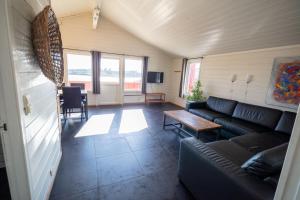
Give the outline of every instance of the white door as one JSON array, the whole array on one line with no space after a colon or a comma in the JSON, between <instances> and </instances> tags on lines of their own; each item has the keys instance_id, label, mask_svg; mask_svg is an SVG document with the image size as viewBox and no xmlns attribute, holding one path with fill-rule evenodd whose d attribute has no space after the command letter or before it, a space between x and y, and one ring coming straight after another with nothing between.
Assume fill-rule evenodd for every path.
<instances>
[{"instance_id":1,"label":"white door","mask_svg":"<svg viewBox=\"0 0 300 200\"><path fill-rule=\"evenodd\" d=\"M4 108L3 101L4 100L3 96L2 87L2 83L0 86L0 117L0 168L6 167L5 166L4 155L3 151L4 141L4 134L6 130L6 120L5 113L3 109Z\"/></svg>"},{"instance_id":2,"label":"white door","mask_svg":"<svg viewBox=\"0 0 300 200\"><path fill-rule=\"evenodd\" d=\"M101 93L98 98L97 101L102 103L100 104L122 104L123 102L122 84L123 82L123 72L122 68L123 64L123 60L121 56L105 54L104 53L101 57L101 70L100 75Z\"/></svg>"},{"instance_id":3,"label":"white door","mask_svg":"<svg viewBox=\"0 0 300 200\"><path fill-rule=\"evenodd\" d=\"M11 184L10 178L11 180L11 178L8 173L12 171L9 168L12 166L6 166L7 160L9 158L9 154L5 153L9 151L7 147L9 146L9 138L7 130L7 122L4 100L4 94L2 86L3 86L2 82L1 81L1 75L0 78L0 168L1 168L6 167L6 168L6 170L9 182Z\"/></svg>"},{"instance_id":4,"label":"white door","mask_svg":"<svg viewBox=\"0 0 300 200\"><path fill-rule=\"evenodd\" d=\"M10 38L13 34L9 28L9 24L11 19L9 14L13 7L8 3L12 2L7 0L5 1L0 1L0 61L0 121L3 123L7 123L8 132L3 129L0 130L1 140L3 147L3 152L10 189L12 199L23 199L25 200L30 199L30 188L27 173L27 168L25 155L24 153L21 124L19 120L19 113L17 93L15 85L12 57L10 50L11 49Z\"/></svg>"},{"instance_id":5,"label":"white door","mask_svg":"<svg viewBox=\"0 0 300 200\"><path fill-rule=\"evenodd\" d=\"M142 90L142 86L143 68L143 58L141 57L131 57L127 56L125 57L124 58L124 63L123 72L124 76L123 81L123 93L126 94L141 94Z\"/></svg>"}]
</instances>

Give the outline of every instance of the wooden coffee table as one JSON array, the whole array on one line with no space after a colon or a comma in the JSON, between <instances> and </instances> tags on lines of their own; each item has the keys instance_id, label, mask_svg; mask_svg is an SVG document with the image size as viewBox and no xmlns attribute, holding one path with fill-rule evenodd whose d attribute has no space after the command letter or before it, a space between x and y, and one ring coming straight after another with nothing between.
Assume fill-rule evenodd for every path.
<instances>
[{"instance_id":1,"label":"wooden coffee table","mask_svg":"<svg viewBox=\"0 0 300 200\"><path fill-rule=\"evenodd\" d=\"M173 126L180 130L182 132L189 135L190 136L195 136L190 133L182 128L182 125L184 125L195 131L197 135L197 138L199 138L199 134L202 132L212 130L218 129L219 130L222 126L220 125L193 114L184 110L173 110L169 111L164 111L163 125L163 129L168 126ZM174 123L166 124L166 119L167 117L171 118L177 121L179 123ZM219 131L218 131L217 138L218 140L219 135ZM182 133L181 136L183 136Z\"/></svg>"}]
</instances>

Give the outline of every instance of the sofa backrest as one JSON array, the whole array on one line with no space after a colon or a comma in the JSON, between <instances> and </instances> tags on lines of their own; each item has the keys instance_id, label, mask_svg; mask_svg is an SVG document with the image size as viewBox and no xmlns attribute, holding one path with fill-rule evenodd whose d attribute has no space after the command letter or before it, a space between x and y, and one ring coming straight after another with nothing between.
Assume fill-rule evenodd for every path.
<instances>
[{"instance_id":1,"label":"sofa backrest","mask_svg":"<svg viewBox=\"0 0 300 200\"><path fill-rule=\"evenodd\" d=\"M296 113L285 111L284 111L281 116L279 122L278 122L276 127L275 130L276 131L287 134L291 135L293 127L294 126L294 122L296 117Z\"/></svg>"},{"instance_id":2,"label":"sofa backrest","mask_svg":"<svg viewBox=\"0 0 300 200\"><path fill-rule=\"evenodd\" d=\"M238 103L233 113L233 117L236 118L244 120L250 122L258 124L262 126L267 127L274 130L281 116L282 112L278 110L264 107L258 106L242 103Z\"/></svg>"},{"instance_id":3,"label":"sofa backrest","mask_svg":"<svg viewBox=\"0 0 300 200\"><path fill-rule=\"evenodd\" d=\"M216 97L210 96L207 101L207 107L212 110L225 114L230 115L232 115L233 112L237 103L237 101L225 99Z\"/></svg>"}]
</instances>

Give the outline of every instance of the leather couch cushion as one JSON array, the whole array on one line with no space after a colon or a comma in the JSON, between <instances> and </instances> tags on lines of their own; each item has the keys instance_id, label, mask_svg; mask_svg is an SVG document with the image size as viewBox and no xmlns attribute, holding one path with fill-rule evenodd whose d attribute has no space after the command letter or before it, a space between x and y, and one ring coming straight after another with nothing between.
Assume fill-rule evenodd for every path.
<instances>
[{"instance_id":1,"label":"leather couch cushion","mask_svg":"<svg viewBox=\"0 0 300 200\"><path fill-rule=\"evenodd\" d=\"M220 113L210 110L206 109L189 109L189 113L190 112L194 114L204 118L208 120L212 121L217 118L219 118L226 117L227 115Z\"/></svg>"},{"instance_id":2,"label":"leather couch cushion","mask_svg":"<svg viewBox=\"0 0 300 200\"><path fill-rule=\"evenodd\" d=\"M226 99L210 96L207 101L207 107L212 110L215 111L228 115L232 115L233 112L237 103L236 101Z\"/></svg>"},{"instance_id":3,"label":"leather couch cushion","mask_svg":"<svg viewBox=\"0 0 300 200\"><path fill-rule=\"evenodd\" d=\"M186 110L189 111L191 109L197 109L206 108L206 101L198 101L194 102L188 101L186 103Z\"/></svg>"},{"instance_id":4,"label":"leather couch cushion","mask_svg":"<svg viewBox=\"0 0 300 200\"><path fill-rule=\"evenodd\" d=\"M226 140L222 140L214 142L208 143L207 142L207 146L208 146L214 150L219 154L223 156L232 162L239 166L245 162L247 160L254 155L254 154L248 151L236 144Z\"/></svg>"},{"instance_id":5,"label":"leather couch cushion","mask_svg":"<svg viewBox=\"0 0 300 200\"><path fill-rule=\"evenodd\" d=\"M272 176L270 176L264 179L264 181L270 184L271 186L272 184L272 187L276 189L277 187L280 175L280 173L276 174Z\"/></svg>"},{"instance_id":6,"label":"leather couch cushion","mask_svg":"<svg viewBox=\"0 0 300 200\"><path fill-rule=\"evenodd\" d=\"M242 120L234 118L218 118L214 120L214 122L223 126L222 129L228 130L228 131L232 132L237 135L242 135L250 133L259 132L266 132L271 130L267 128L260 125L249 122Z\"/></svg>"},{"instance_id":7,"label":"leather couch cushion","mask_svg":"<svg viewBox=\"0 0 300 200\"><path fill-rule=\"evenodd\" d=\"M181 140L179 161L178 172L178 176L180 180L191 192L196 199L225 199L262 200L272 200L274 197L275 189L270 184L246 172L241 168L241 164L235 164L230 160L232 156L238 156L243 157L242 161L252 156L242 148L228 141L219 141L212 143L203 143L195 138L192 137ZM230 152L230 155L226 155L229 159L225 157L226 152ZM237 162L235 163L241 163L241 161Z\"/></svg>"},{"instance_id":8,"label":"leather couch cushion","mask_svg":"<svg viewBox=\"0 0 300 200\"><path fill-rule=\"evenodd\" d=\"M257 154L256 154L244 163L241 167L243 169L247 172L251 174L253 174L262 178L265 178L273 175L280 172L283 164L287 149L288 145L288 143L284 143L284 144L268 149Z\"/></svg>"},{"instance_id":9,"label":"leather couch cushion","mask_svg":"<svg viewBox=\"0 0 300 200\"><path fill-rule=\"evenodd\" d=\"M286 112L283 112L277 125L275 129L275 131L281 132L287 134L289 134L289 136L292 132L293 127L296 115L296 113L289 112L285 111Z\"/></svg>"},{"instance_id":10,"label":"leather couch cushion","mask_svg":"<svg viewBox=\"0 0 300 200\"><path fill-rule=\"evenodd\" d=\"M247 121L267 127L271 129L274 129L277 124L282 113L281 111L269 108L258 106L242 103L238 103L233 113L233 117Z\"/></svg>"},{"instance_id":11,"label":"leather couch cushion","mask_svg":"<svg viewBox=\"0 0 300 200\"><path fill-rule=\"evenodd\" d=\"M252 133L254 134L249 134L232 138L231 137L230 141L237 144L251 152L256 153L260 152L273 147L280 145L289 141L289 137L288 136L284 134L264 133L259 134L257 133Z\"/></svg>"}]
</instances>

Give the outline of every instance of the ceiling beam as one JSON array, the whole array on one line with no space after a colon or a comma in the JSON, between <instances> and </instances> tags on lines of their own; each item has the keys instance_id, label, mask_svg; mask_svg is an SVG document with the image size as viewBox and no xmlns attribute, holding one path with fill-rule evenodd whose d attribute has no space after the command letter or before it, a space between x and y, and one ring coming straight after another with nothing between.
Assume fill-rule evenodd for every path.
<instances>
[{"instance_id":1,"label":"ceiling beam","mask_svg":"<svg viewBox=\"0 0 300 200\"><path fill-rule=\"evenodd\" d=\"M96 6L93 10L93 20L92 18L93 24L93 29L97 29L98 22L100 17L100 10L99 6Z\"/></svg>"}]
</instances>

